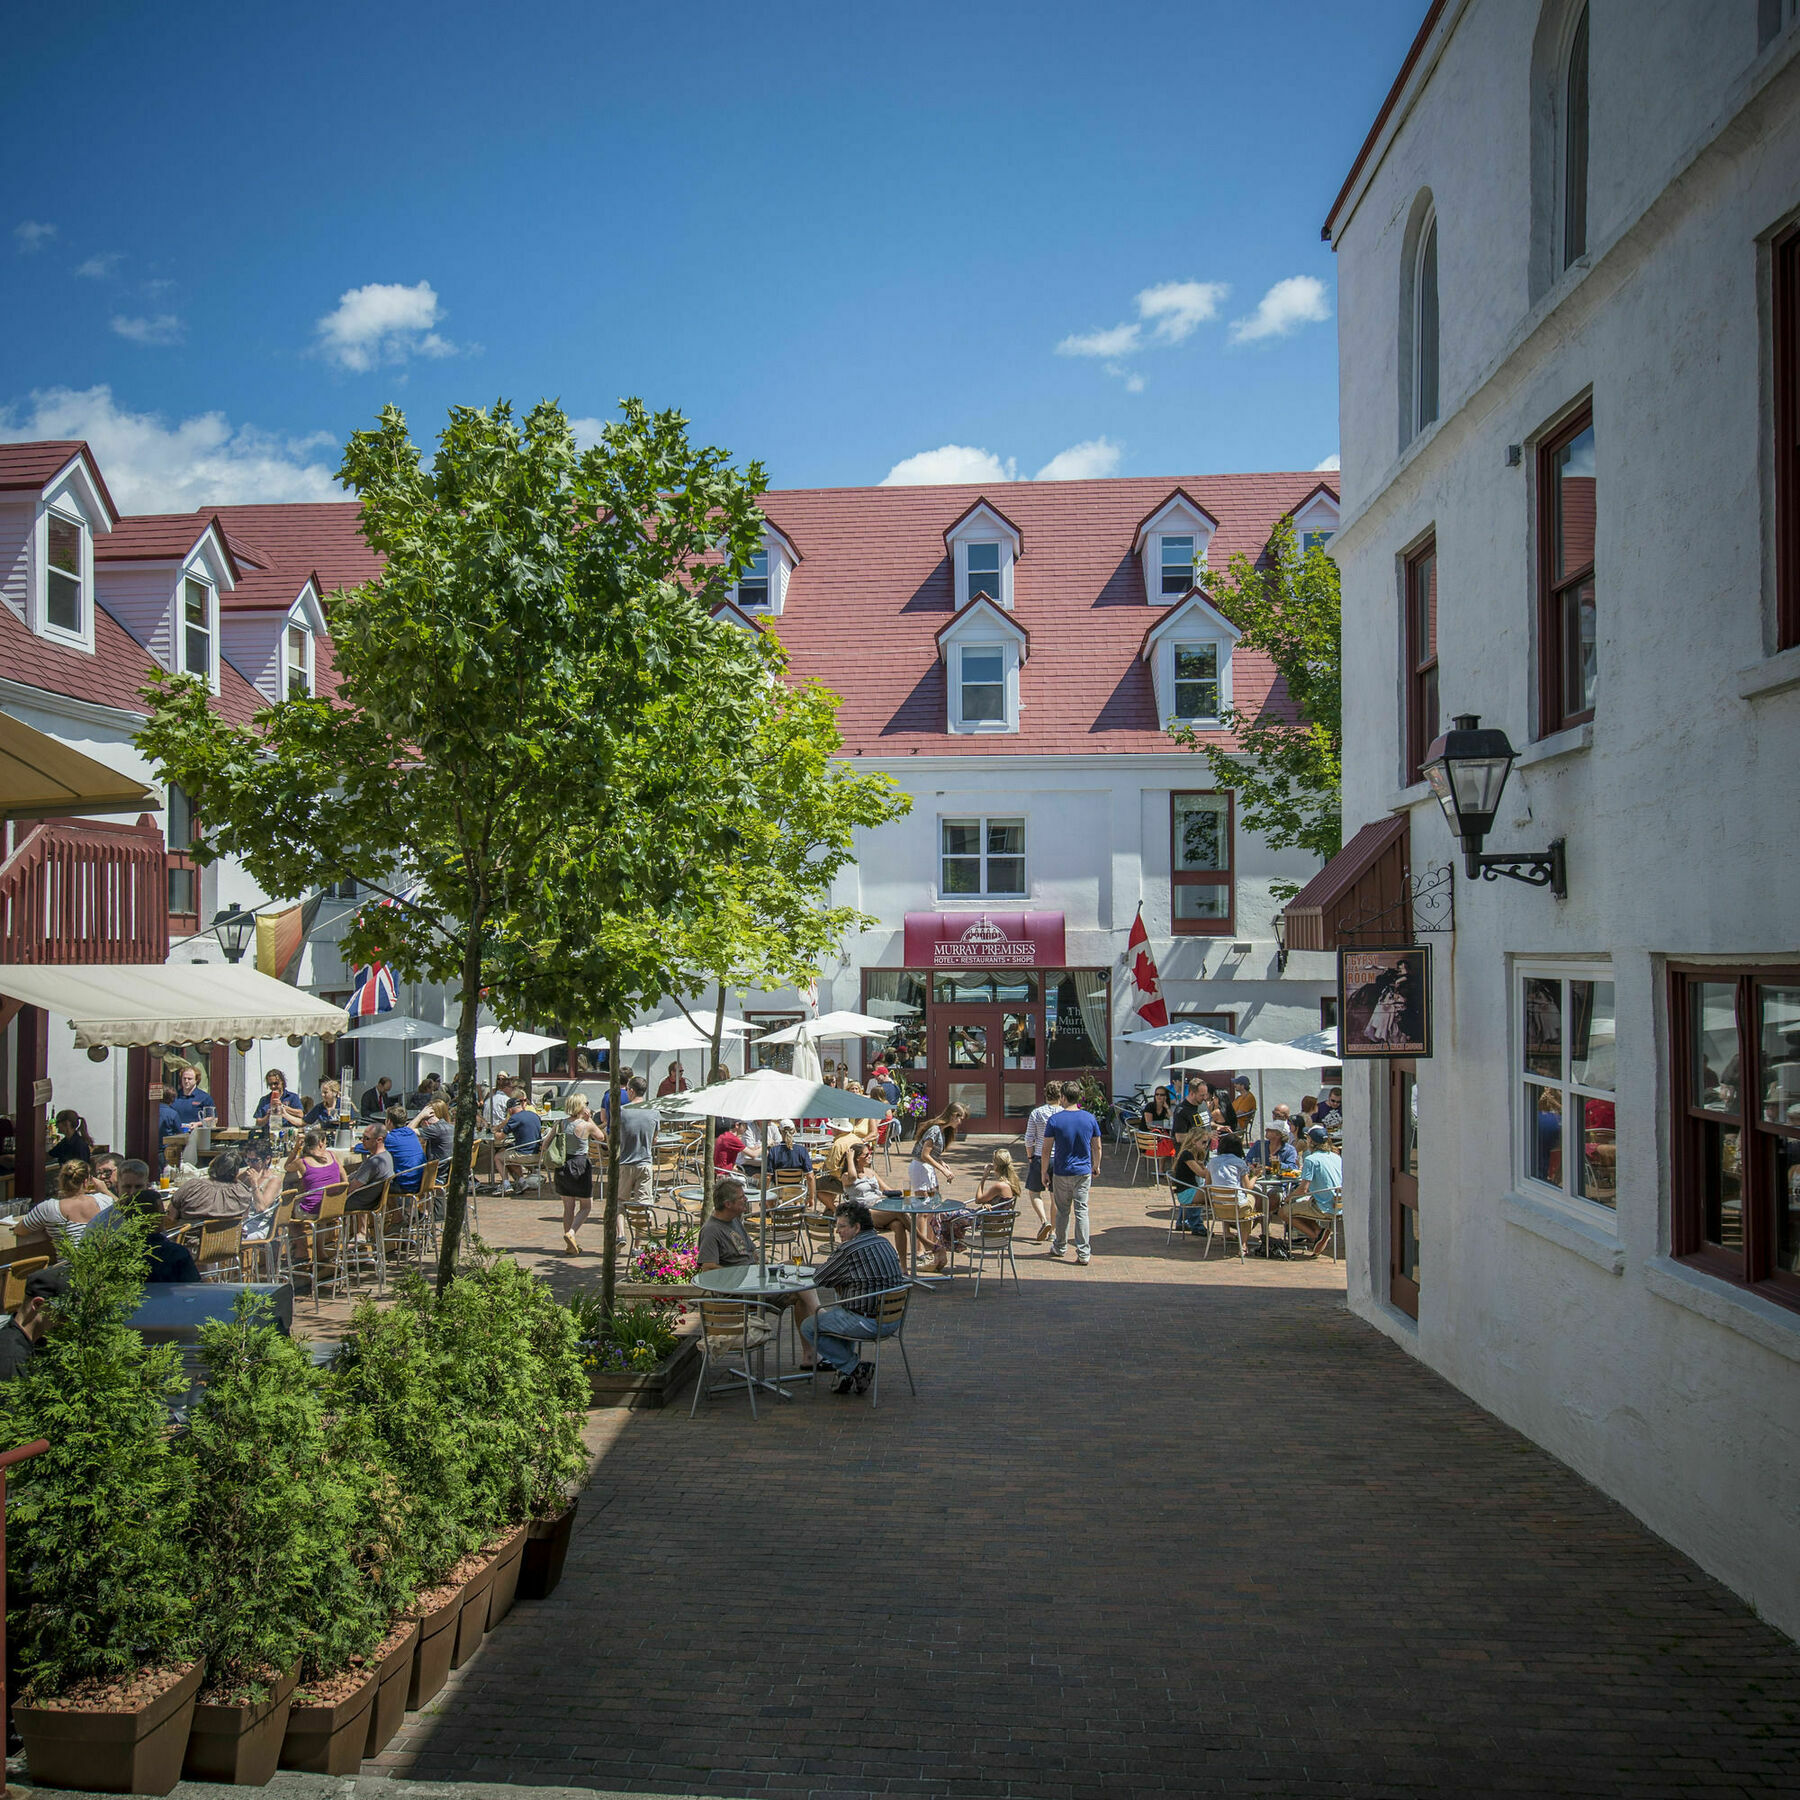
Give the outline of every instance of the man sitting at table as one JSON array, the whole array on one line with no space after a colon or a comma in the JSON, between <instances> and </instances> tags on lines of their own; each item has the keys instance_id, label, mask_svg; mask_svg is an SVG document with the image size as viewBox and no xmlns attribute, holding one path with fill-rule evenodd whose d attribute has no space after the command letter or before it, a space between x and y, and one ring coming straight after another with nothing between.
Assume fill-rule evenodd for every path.
<instances>
[{"instance_id":1,"label":"man sitting at table","mask_svg":"<svg viewBox=\"0 0 1800 1800\"><path fill-rule=\"evenodd\" d=\"M394 1159L385 1146L389 1128L382 1122L373 1122L365 1127L363 1137L364 1157L356 1166L350 1177L353 1184L346 1196L345 1207L346 1212L375 1210L384 1186L395 1175Z\"/></svg>"},{"instance_id":2,"label":"man sitting at table","mask_svg":"<svg viewBox=\"0 0 1800 1800\"><path fill-rule=\"evenodd\" d=\"M802 1172L805 1177L805 1191L808 1204L815 1203L816 1187L812 1160L808 1147L797 1140L794 1120L786 1119L779 1122L779 1141L770 1148L767 1154L767 1166L771 1175L784 1171Z\"/></svg>"},{"instance_id":3,"label":"man sitting at table","mask_svg":"<svg viewBox=\"0 0 1800 1800\"><path fill-rule=\"evenodd\" d=\"M836 1206L838 1248L814 1273L817 1285L835 1290L835 1302L800 1320L801 1335L814 1344L819 1358L839 1373L833 1391L838 1394L865 1393L873 1374L873 1364L860 1360L860 1344L893 1334L900 1326L879 1327L875 1318L876 1306L869 1296L906 1285L906 1276L893 1245L876 1229L870 1209L858 1201L845 1199Z\"/></svg>"},{"instance_id":4,"label":"man sitting at table","mask_svg":"<svg viewBox=\"0 0 1800 1800\"><path fill-rule=\"evenodd\" d=\"M391 1078L384 1075L369 1089L362 1094L359 1111L366 1117L385 1117L392 1085Z\"/></svg>"},{"instance_id":5,"label":"man sitting at table","mask_svg":"<svg viewBox=\"0 0 1800 1800\"><path fill-rule=\"evenodd\" d=\"M395 1105L388 1107L385 1147L392 1164L395 1189L402 1192L417 1193L426 1156L423 1141L410 1124L404 1106Z\"/></svg>"},{"instance_id":6,"label":"man sitting at table","mask_svg":"<svg viewBox=\"0 0 1800 1800\"><path fill-rule=\"evenodd\" d=\"M502 1165L502 1194L515 1184L522 1193L527 1166L518 1158L540 1155L542 1142L542 1122L535 1110L528 1106L522 1095L515 1094L511 1099L501 1137L505 1152Z\"/></svg>"},{"instance_id":7,"label":"man sitting at table","mask_svg":"<svg viewBox=\"0 0 1800 1800\"><path fill-rule=\"evenodd\" d=\"M1281 1174L1297 1174L1299 1170L1299 1157L1289 1137L1289 1128L1284 1120L1272 1119L1260 1141L1253 1147L1248 1161L1258 1169Z\"/></svg>"},{"instance_id":8,"label":"man sitting at table","mask_svg":"<svg viewBox=\"0 0 1800 1800\"><path fill-rule=\"evenodd\" d=\"M657 1092L659 1098L663 1098L689 1090L689 1085L678 1059L668 1064L668 1072L659 1084Z\"/></svg>"},{"instance_id":9,"label":"man sitting at table","mask_svg":"<svg viewBox=\"0 0 1800 1800\"><path fill-rule=\"evenodd\" d=\"M33 1272L24 1279L24 1303L0 1331L0 1380L11 1380L17 1377L37 1351L50 1327L52 1305L68 1293L70 1272L68 1263L59 1262Z\"/></svg>"},{"instance_id":10,"label":"man sitting at table","mask_svg":"<svg viewBox=\"0 0 1800 1800\"><path fill-rule=\"evenodd\" d=\"M175 1221L228 1221L242 1218L257 1207L259 1198L254 1172L248 1165L248 1160L228 1151L215 1155L206 1171L189 1178L174 1190L169 1204ZM279 1176L277 1172L275 1188L279 1193Z\"/></svg>"},{"instance_id":11,"label":"man sitting at table","mask_svg":"<svg viewBox=\"0 0 1800 1800\"><path fill-rule=\"evenodd\" d=\"M198 1070L191 1065L184 1065L179 1072L177 1091L168 1099L177 1119L176 1131L184 1130L199 1122L203 1115L210 1115L214 1110L213 1098L200 1085Z\"/></svg>"},{"instance_id":12,"label":"man sitting at table","mask_svg":"<svg viewBox=\"0 0 1800 1800\"><path fill-rule=\"evenodd\" d=\"M189 1248L167 1236L164 1227L173 1222L163 1194L147 1189L148 1166L135 1160L124 1164L123 1177L125 1189L118 1201L94 1222L96 1226L139 1218L147 1219L151 1226L146 1239L149 1258L146 1280L152 1283L191 1283L203 1278ZM141 1171L144 1179L137 1180L137 1171Z\"/></svg>"},{"instance_id":13,"label":"man sitting at table","mask_svg":"<svg viewBox=\"0 0 1800 1800\"><path fill-rule=\"evenodd\" d=\"M748 1205L744 1183L735 1177L719 1176L715 1181L712 1217L702 1226L697 1245L697 1273L758 1263L759 1253L743 1221ZM777 1309L792 1307L804 1331L804 1322L819 1310L817 1296L810 1290L792 1294L760 1297L761 1306ZM809 1356L801 1361L802 1369L814 1366Z\"/></svg>"},{"instance_id":14,"label":"man sitting at table","mask_svg":"<svg viewBox=\"0 0 1800 1800\"><path fill-rule=\"evenodd\" d=\"M1307 1193L1289 1209L1292 1227L1307 1239L1316 1253L1326 1238L1334 1233L1343 1176L1341 1155L1330 1149L1326 1128L1316 1125L1308 1131L1308 1152L1301 1164L1301 1173L1307 1183Z\"/></svg>"}]
</instances>

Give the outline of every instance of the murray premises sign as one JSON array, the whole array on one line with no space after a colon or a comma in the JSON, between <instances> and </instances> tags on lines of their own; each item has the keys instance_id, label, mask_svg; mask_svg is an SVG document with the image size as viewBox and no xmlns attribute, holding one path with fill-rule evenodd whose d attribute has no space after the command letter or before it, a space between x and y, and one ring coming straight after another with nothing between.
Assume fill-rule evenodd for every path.
<instances>
[{"instance_id":1,"label":"murray premises sign","mask_svg":"<svg viewBox=\"0 0 1800 1800\"><path fill-rule=\"evenodd\" d=\"M1062 966L1064 958L1063 916L1059 913L980 914L909 913L905 917L905 966L945 969L1000 969Z\"/></svg>"}]
</instances>

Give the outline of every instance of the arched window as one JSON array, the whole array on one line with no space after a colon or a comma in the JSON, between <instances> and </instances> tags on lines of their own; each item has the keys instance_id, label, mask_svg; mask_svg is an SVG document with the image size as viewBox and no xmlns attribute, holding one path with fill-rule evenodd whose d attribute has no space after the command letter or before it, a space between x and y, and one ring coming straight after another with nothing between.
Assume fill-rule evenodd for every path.
<instances>
[{"instance_id":1,"label":"arched window","mask_svg":"<svg viewBox=\"0 0 1800 1800\"><path fill-rule=\"evenodd\" d=\"M1566 269L1586 253L1589 143L1589 7L1582 5L1571 36L1563 83L1562 192L1562 267Z\"/></svg>"},{"instance_id":2,"label":"arched window","mask_svg":"<svg viewBox=\"0 0 1800 1800\"><path fill-rule=\"evenodd\" d=\"M1439 320L1438 229L1434 215L1427 218L1419 237L1413 288L1413 357L1414 435L1438 419L1439 411Z\"/></svg>"}]
</instances>

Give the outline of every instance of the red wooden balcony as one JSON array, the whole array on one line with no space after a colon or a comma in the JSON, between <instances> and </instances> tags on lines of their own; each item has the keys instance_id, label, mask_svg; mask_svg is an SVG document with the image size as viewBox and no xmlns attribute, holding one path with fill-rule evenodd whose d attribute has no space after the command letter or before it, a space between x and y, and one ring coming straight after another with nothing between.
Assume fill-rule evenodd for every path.
<instances>
[{"instance_id":1,"label":"red wooden balcony","mask_svg":"<svg viewBox=\"0 0 1800 1800\"><path fill-rule=\"evenodd\" d=\"M66 819L18 824L14 849L0 865L0 963L163 963L168 953L167 877L163 837L148 813L134 824Z\"/></svg>"}]
</instances>

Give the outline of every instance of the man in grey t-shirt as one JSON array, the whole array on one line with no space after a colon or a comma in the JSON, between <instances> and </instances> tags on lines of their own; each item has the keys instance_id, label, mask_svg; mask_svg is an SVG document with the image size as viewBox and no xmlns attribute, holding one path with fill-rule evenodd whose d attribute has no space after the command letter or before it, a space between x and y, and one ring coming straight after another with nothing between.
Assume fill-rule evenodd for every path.
<instances>
[{"instance_id":1,"label":"man in grey t-shirt","mask_svg":"<svg viewBox=\"0 0 1800 1800\"><path fill-rule=\"evenodd\" d=\"M646 1085L642 1077L633 1075L627 1083L626 1103L621 1109L619 1139L620 1161L620 1202L637 1202L648 1206L653 1200L652 1158L654 1142L660 1119L656 1111L641 1104L646 1096Z\"/></svg>"},{"instance_id":2,"label":"man in grey t-shirt","mask_svg":"<svg viewBox=\"0 0 1800 1800\"><path fill-rule=\"evenodd\" d=\"M747 1204L743 1183L733 1177L720 1177L714 1182L714 1213L701 1228L697 1246L697 1271L755 1263L759 1254L743 1222Z\"/></svg>"}]
</instances>

